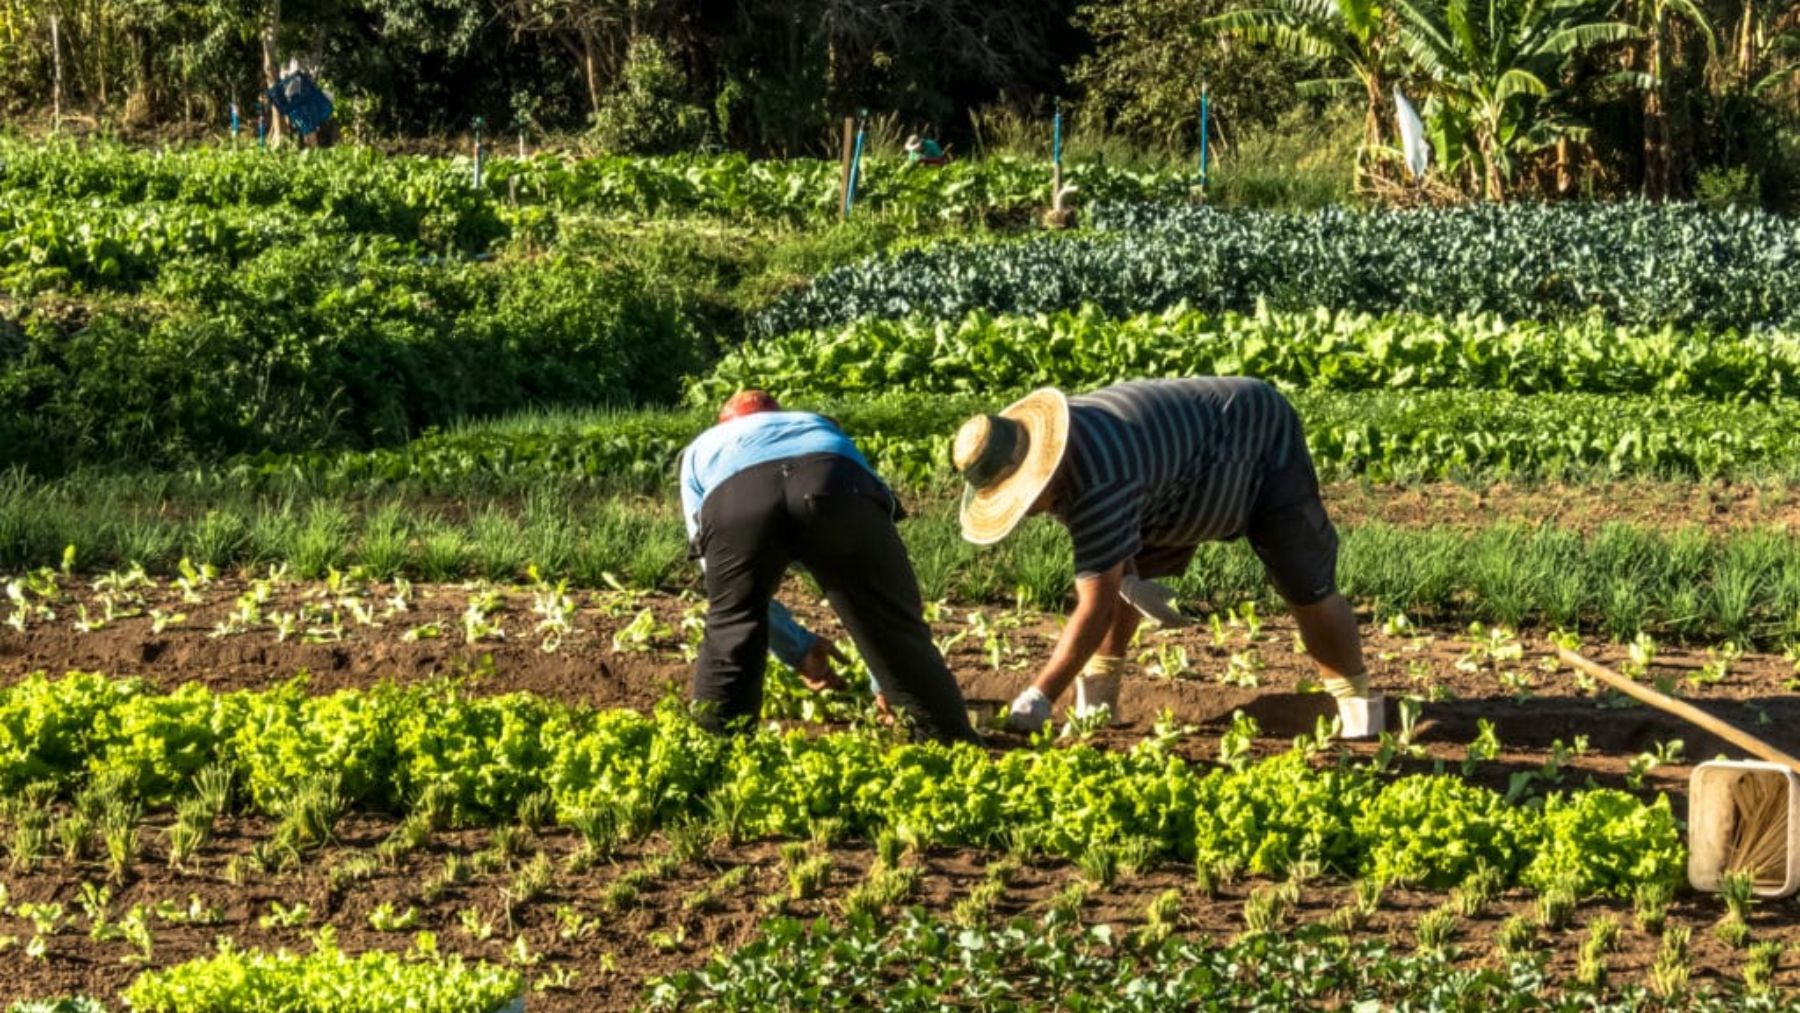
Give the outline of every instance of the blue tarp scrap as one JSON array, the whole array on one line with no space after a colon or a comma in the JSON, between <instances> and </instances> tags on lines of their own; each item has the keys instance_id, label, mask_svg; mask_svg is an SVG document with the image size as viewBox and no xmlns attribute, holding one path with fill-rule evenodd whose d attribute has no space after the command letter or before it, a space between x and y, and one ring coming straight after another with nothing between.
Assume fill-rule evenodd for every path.
<instances>
[{"instance_id":1,"label":"blue tarp scrap","mask_svg":"<svg viewBox=\"0 0 1800 1013\"><path fill-rule=\"evenodd\" d=\"M278 112L285 116L298 135L305 136L315 131L331 118L334 108L330 99L304 71L283 76L267 93L270 102Z\"/></svg>"}]
</instances>

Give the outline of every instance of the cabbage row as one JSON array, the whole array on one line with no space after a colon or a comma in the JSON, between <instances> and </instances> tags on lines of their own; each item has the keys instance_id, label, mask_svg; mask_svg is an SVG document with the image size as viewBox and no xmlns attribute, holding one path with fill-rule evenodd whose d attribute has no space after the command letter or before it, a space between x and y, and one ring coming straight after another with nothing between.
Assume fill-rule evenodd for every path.
<instances>
[{"instance_id":1,"label":"cabbage row","mask_svg":"<svg viewBox=\"0 0 1800 1013\"><path fill-rule=\"evenodd\" d=\"M1288 388L1319 390L1473 389L1533 393L1564 392L1691 395L1717 401L1760 401L1800 394L1800 337L1793 333L1685 331L1669 326L1646 328L1612 325L1596 312L1562 322L1508 322L1492 314L1446 317L1407 313L1376 316L1356 311L1276 311L1260 305L1251 313L1197 311L1185 305L1119 319L1089 304L1077 310L1024 315L997 315L979 309L952 320L919 315L897 319L866 319L831 328L796 332L740 346L689 387L689 403L712 406L742 387L758 386L790 396L841 397L896 391L960 395L1052 385L1074 392L1132 378L1214 375L1252 375Z\"/></svg>"},{"instance_id":2,"label":"cabbage row","mask_svg":"<svg viewBox=\"0 0 1800 1013\"><path fill-rule=\"evenodd\" d=\"M1428 947L1367 938L1347 938L1317 920L1277 931L1247 932L1234 938L1194 938L1106 925L1086 926L1060 915L1015 918L1004 924L956 924L912 910L891 923L866 917L849 918L842 924L786 918L769 921L753 940L728 952L716 952L705 966L654 981L647 994L649 1009L714 1013L790 1008L938 1012L950 995L987 1013L1043 1010L1054 995L1059 1007L1094 1013L1137 1013L1144 1010L1444 1010L1507 1013L1583 1010L1592 1013L1634 1013L1647 1008L1675 1013L1790 1013L1800 1009L1800 999L1768 987L1699 980L1672 997L1659 996L1638 983L1562 981L1543 950L1489 956L1476 966L1464 956L1479 947Z\"/></svg>"},{"instance_id":3,"label":"cabbage row","mask_svg":"<svg viewBox=\"0 0 1800 1013\"><path fill-rule=\"evenodd\" d=\"M1711 212L1687 205L1486 205L1460 209L1358 212L1335 208L1301 214L1183 208L1118 209L1099 216L1101 230L1071 237L1048 235L1000 244L947 244L837 268L765 312L758 325L765 336L859 320L923 314L952 320L974 309L1035 314L1091 303L1117 317L1187 303L1207 311L1250 310L1260 299L1277 308L1500 315L1509 319L1546 319L1597 311L1610 321L1648 326L1800 329L1800 223L1759 212Z\"/></svg>"},{"instance_id":4,"label":"cabbage row","mask_svg":"<svg viewBox=\"0 0 1800 1013\"><path fill-rule=\"evenodd\" d=\"M156 803L174 799L204 766L225 763L250 806L279 814L290 796L329 771L334 790L351 803L393 810L430 797L457 823L474 824L509 818L527 796L547 792L562 820L612 825L638 833L703 811L731 822L733 833L752 838L805 836L820 818L839 819L855 835L905 826L930 843L982 846L1026 839L1040 852L1069 857L1137 841L1160 853L1278 876L1297 861L1314 860L1341 872L1436 886L1456 883L1483 865L1510 882L1616 894L1646 881L1674 881L1686 857L1666 798L1647 805L1620 791L1593 790L1517 804L1451 776L1416 775L1389 781L1367 766L1311 767L1297 751L1250 766L1197 769L1150 743L1128 754L1082 746L992 754L966 745L893 745L866 733L762 732L725 741L704 733L672 701L653 714L582 709L522 693L476 699L448 689L380 687L311 697L296 683L276 691L215 694L195 684L161 695L134 681L73 674L58 681L35 675L0 692L0 789L10 794L39 783L67 792L91 780Z\"/></svg>"}]
</instances>

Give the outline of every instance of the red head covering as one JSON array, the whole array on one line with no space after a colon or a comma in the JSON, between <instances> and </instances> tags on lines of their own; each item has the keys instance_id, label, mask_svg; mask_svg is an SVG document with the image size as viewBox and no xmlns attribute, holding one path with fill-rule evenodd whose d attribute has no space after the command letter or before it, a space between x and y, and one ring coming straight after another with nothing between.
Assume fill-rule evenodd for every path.
<instances>
[{"instance_id":1,"label":"red head covering","mask_svg":"<svg viewBox=\"0 0 1800 1013\"><path fill-rule=\"evenodd\" d=\"M775 398L764 390L752 388L740 391L725 402L719 413L718 421L722 423L747 415L768 411L779 411L780 407Z\"/></svg>"}]
</instances>

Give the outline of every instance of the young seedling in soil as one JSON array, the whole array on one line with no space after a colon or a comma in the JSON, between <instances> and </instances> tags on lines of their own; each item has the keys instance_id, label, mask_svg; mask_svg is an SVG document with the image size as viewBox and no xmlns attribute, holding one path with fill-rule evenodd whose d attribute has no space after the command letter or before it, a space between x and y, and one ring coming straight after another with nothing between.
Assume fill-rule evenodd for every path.
<instances>
[{"instance_id":1,"label":"young seedling in soil","mask_svg":"<svg viewBox=\"0 0 1800 1013\"><path fill-rule=\"evenodd\" d=\"M1536 940L1537 928L1533 921L1522 915L1514 915L1507 918L1501 925L1496 936L1496 944L1500 952L1510 957L1519 957L1529 952Z\"/></svg>"},{"instance_id":2,"label":"young seedling in soil","mask_svg":"<svg viewBox=\"0 0 1800 1013\"><path fill-rule=\"evenodd\" d=\"M584 915L574 906L565 904L556 908L554 915L558 928L558 938L564 941L575 941L587 939L597 933L602 923L599 918L591 918Z\"/></svg>"},{"instance_id":3,"label":"young seedling in soil","mask_svg":"<svg viewBox=\"0 0 1800 1013\"><path fill-rule=\"evenodd\" d=\"M416 927L419 921L417 908L409 906L402 912L396 912L392 904L384 901L369 914L368 922L375 931L385 933L392 933L410 931Z\"/></svg>"},{"instance_id":4,"label":"young seedling in soil","mask_svg":"<svg viewBox=\"0 0 1800 1013\"><path fill-rule=\"evenodd\" d=\"M1742 970L1746 994L1753 995L1766 995L1773 989L1773 980L1786 945L1778 941L1768 941L1751 945L1747 954Z\"/></svg>"},{"instance_id":5,"label":"young seedling in soil","mask_svg":"<svg viewBox=\"0 0 1800 1013\"><path fill-rule=\"evenodd\" d=\"M122 806L110 811L102 827L102 838L107 853L109 873L114 882L122 882L137 858L139 843L139 835L136 823L137 816L134 811Z\"/></svg>"},{"instance_id":6,"label":"young seedling in soil","mask_svg":"<svg viewBox=\"0 0 1800 1013\"><path fill-rule=\"evenodd\" d=\"M723 899L741 888L748 880L754 868L749 865L739 865L725 871L708 883L688 894L681 902L682 909L688 911L713 911L719 908Z\"/></svg>"},{"instance_id":7,"label":"young seedling in soil","mask_svg":"<svg viewBox=\"0 0 1800 1013\"><path fill-rule=\"evenodd\" d=\"M1133 836L1122 841L1117 850L1118 872L1129 879L1135 879L1154 870L1161 858L1161 844L1153 838L1145 836Z\"/></svg>"},{"instance_id":8,"label":"young seedling in soil","mask_svg":"<svg viewBox=\"0 0 1800 1013\"><path fill-rule=\"evenodd\" d=\"M1241 862L1235 857L1225 857L1209 860L1203 857L1196 864L1196 885L1202 895L1210 898L1216 896L1219 890L1235 883L1241 874Z\"/></svg>"},{"instance_id":9,"label":"young seedling in soil","mask_svg":"<svg viewBox=\"0 0 1800 1013\"><path fill-rule=\"evenodd\" d=\"M786 876L789 887L789 897L793 900L805 900L818 896L823 890L829 878L832 864L829 854L819 854L808 856L787 868Z\"/></svg>"},{"instance_id":10,"label":"young seedling in soil","mask_svg":"<svg viewBox=\"0 0 1800 1013\"><path fill-rule=\"evenodd\" d=\"M1290 906L1290 891L1283 888L1290 885L1263 885L1252 890L1243 903L1242 916L1246 926L1246 936L1256 936L1266 934L1279 928L1284 922Z\"/></svg>"},{"instance_id":11,"label":"young seedling in soil","mask_svg":"<svg viewBox=\"0 0 1800 1013\"><path fill-rule=\"evenodd\" d=\"M951 921L960 927L973 928L982 926L990 919L994 906L1004 897L1006 888L1004 884L990 878L974 887L969 894L954 905L951 914Z\"/></svg>"},{"instance_id":12,"label":"young seedling in soil","mask_svg":"<svg viewBox=\"0 0 1800 1013\"><path fill-rule=\"evenodd\" d=\"M1079 920L1080 910L1087 900L1092 890L1091 884L1083 879L1075 879L1067 884L1047 901L1048 915L1060 923L1071 924Z\"/></svg>"},{"instance_id":13,"label":"young seedling in soil","mask_svg":"<svg viewBox=\"0 0 1800 1013\"><path fill-rule=\"evenodd\" d=\"M1691 938L1691 929L1685 926L1669 926L1663 933L1659 950L1650 972L1651 987L1659 995L1667 999L1673 999L1685 991L1690 976L1689 949Z\"/></svg>"},{"instance_id":14,"label":"young seedling in soil","mask_svg":"<svg viewBox=\"0 0 1800 1013\"><path fill-rule=\"evenodd\" d=\"M464 934L473 941L484 942L491 938L495 930L494 922L484 916L479 907L471 906L458 911L458 922Z\"/></svg>"},{"instance_id":15,"label":"young seedling in soil","mask_svg":"<svg viewBox=\"0 0 1800 1013\"><path fill-rule=\"evenodd\" d=\"M1576 892L1569 883L1557 882L1546 887L1536 900L1535 909L1538 925L1547 930L1556 931L1565 927L1577 904Z\"/></svg>"},{"instance_id":16,"label":"young seedling in soil","mask_svg":"<svg viewBox=\"0 0 1800 1013\"><path fill-rule=\"evenodd\" d=\"M513 905L523 906L547 894L554 882L555 866L549 855L540 851L532 860L523 864L513 878L506 892L509 902L509 908Z\"/></svg>"},{"instance_id":17,"label":"young seedling in soil","mask_svg":"<svg viewBox=\"0 0 1800 1013\"><path fill-rule=\"evenodd\" d=\"M903 848L899 835L890 828L884 828L877 835L874 842L876 858L876 862L881 865L891 867L898 865Z\"/></svg>"},{"instance_id":18,"label":"young seedling in soil","mask_svg":"<svg viewBox=\"0 0 1800 1013\"><path fill-rule=\"evenodd\" d=\"M1647 933L1654 935L1662 933L1667 914L1667 909L1673 897L1673 888L1668 882L1642 882L1636 887L1633 894L1634 916L1639 927Z\"/></svg>"},{"instance_id":19,"label":"young seedling in soil","mask_svg":"<svg viewBox=\"0 0 1800 1013\"><path fill-rule=\"evenodd\" d=\"M847 827L842 819L834 817L815 818L810 825L810 837L814 846L819 849L828 849L845 835Z\"/></svg>"},{"instance_id":20,"label":"young seedling in soil","mask_svg":"<svg viewBox=\"0 0 1800 1013\"><path fill-rule=\"evenodd\" d=\"M1094 844L1081 854L1076 862L1081 873L1091 885L1100 890L1110 889L1116 880L1119 869L1119 851L1110 845Z\"/></svg>"},{"instance_id":21,"label":"young seedling in soil","mask_svg":"<svg viewBox=\"0 0 1800 1013\"><path fill-rule=\"evenodd\" d=\"M1504 878L1498 870L1483 863L1475 872L1471 873L1459 887L1452 891L1450 902L1460 916L1470 918L1477 916L1504 886Z\"/></svg>"},{"instance_id":22,"label":"young seedling in soil","mask_svg":"<svg viewBox=\"0 0 1800 1013\"><path fill-rule=\"evenodd\" d=\"M555 805L552 795L547 791L540 791L528 795L518 803L517 816L519 824L531 832L536 832L553 822L555 814Z\"/></svg>"},{"instance_id":23,"label":"young seedling in soil","mask_svg":"<svg viewBox=\"0 0 1800 1013\"><path fill-rule=\"evenodd\" d=\"M1605 984L1607 972L1605 957L1615 949L1620 930L1618 922L1612 916L1601 914L1590 922L1587 937L1582 944L1579 956L1576 976L1579 983L1590 988L1598 989Z\"/></svg>"},{"instance_id":24,"label":"young seedling in soil","mask_svg":"<svg viewBox=\"0 0 1800 1013\"><path fill-rule=\"evenodd\" d=\"M1449 944L1458 927L1459 919L1455 910L1448 906L1440 906L1422 915L1415 926L1415 938L1419 952L1445 957L1449 956Z\"/></svg>"},{"instance_id":25,"label":"young seedling in soil","mask_svg":"<svg viewBox=\"0 0 1800 1013\"><path fill-rule=\"evenodd\" d=\"M303 902L297 902L290 907L274 900L270 905L269 911L258 920L259 927L266 931L281 928L296 928L305 924L311 915L310 906Z\"/></svg>"},{"instance_id":26,"label":"young seedling in soil","mask_svg":"<svg viewBox=\"0 0 1800 1013\"><path fill-rule=\"evenodd\" d=\"M1008 857L1004 857L988 863L985 870L986 881L1003 887L1010 886L1022 865L1016 860Z\"/></svg>"},{"instance_id":27,"label":"young seedling in soil","mask_svg":"<svg viewBox=\"0 0 1800 1013\"><path fill-rule=\"evenodd\" d=\"M190 798L178 806L176 821L166 830L168 863L171 868L179 868L211 840L215 818L213 810L202 799Z\"/></svg>"},{"instance_id":28,"label":"young seedling in soil","mask_svg":"<svg viewBox=\"0 0 1800 1013\"><path fill-rule=\"evenodd\" d=\"M1727 906L1727 915L1715 926L1715 933L1720 940L1735 949L1742 949L1749 941L1750 930L1747 919L1754 899L1754 874L1748 871L1740 870L1724 874L1720 880L1720 894Z\"/></svg>"},{"instance_id":29,"label":"young seedling in soil","mask_svg":"<svg viewBox=\"0 0 1800 1013\"><path fill-rule=\"evenodd\" d=\"M141 906L134 906L118 923L119 937L133 948L133 952L121 958L122 962L148 965L153 960L155 943L154 934Z\"/></svg>"},{"instance_id":30,"label":"young seedling in soil","mask_svg":"<svg viewBox=\"0 0 1800 1013\"><path fill-rule=\"evenodd\" d=\"M742 794L727 787L719 787L706 797L705 805L708 823L726 846L734 846L744 839L743 829L747 814L747 801Z\"/></svg>"},{"instance_id":31,"label":"young seedling in soil","mask_svg":"<svg viewBox=\"0 0 1800 1013\"><path fill-rule=\"evenodd\" d=\"M1136 939L1139 945L1147 947L1159 944L1171 936L1178 925L1182 902L1182 895L1178 889L1167 889L1149 902L1144 911L1144 923L1137 932Z\"/></svg>"},{"instance_id":32,"label":"young seedling in soil","mask_svg":"<svg viewBox=\"0 0 1800 1013\"><path fill-rule=\"evenodd\" d=\"M379 868L375 859L367 855L358 853L345 857L332 866L328 874L328 885L333 894L344 894L351 886L372 880Z\"/></svg>"},{"instance_id":33,"label":"young seedling in soil","mask_svg":"<svg viewBox=\"0 0 1800 1013\"><path fill-rule=\"evenodd\" d=\"M18 872L29 872L35 870L43 858L51 838L49 812L41 807L31 806L18 813L15 819L9 850L11 868Z\"/></svg>"},{"instance_id":34,"label":"young seedling in soil","mask_svg":"<svg viewBox=\"0 0 1800 1013\"><path fill-rule=\"evenodd\" d=\"M875 915L901 904L916 888L921 877L918 867L889 868L878 864L872 866L867 877L845 894L840 903L841 911L845 917L853 917L859 913Z\"/></svg>"},{"instance_id":35,"label":"young seedling in soil","mask_svg":"<svg viewBox=\"0 0 1800 1013\"><path fill-rule=\"evenodd\" d=\"M94 832L92 822L86 815L79 812L70 812L57 822L53 832L58 844L63 861L73 864L86 858L91 851Z\"/></svg>"}]
</instances>

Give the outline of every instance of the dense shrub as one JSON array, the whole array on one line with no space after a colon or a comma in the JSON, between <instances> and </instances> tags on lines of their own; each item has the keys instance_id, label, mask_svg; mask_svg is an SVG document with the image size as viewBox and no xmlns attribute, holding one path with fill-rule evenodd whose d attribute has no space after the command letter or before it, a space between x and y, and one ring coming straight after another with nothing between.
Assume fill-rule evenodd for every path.
<instances>
[{"instance_id":1,"label":"dense shrub","mask_svg":"<svg viewBox=\"0 0 1800 1013\"><path fill-rule=\"evenodd\" d=\"M73 307L46 298L23 306L11 328L0 324L0 463L53 471L78 462L125 458L172 462L245 451L379 445L400 441L426 428L530 406L659 403L675 399L681 376L701 366L698 340L676 307L629 273L567 256L497 265L420 263L383 247L348 259L327 240L268 251L238 269L203 263L168 268L152 297Z\"/></svg>"}]
</instances>

